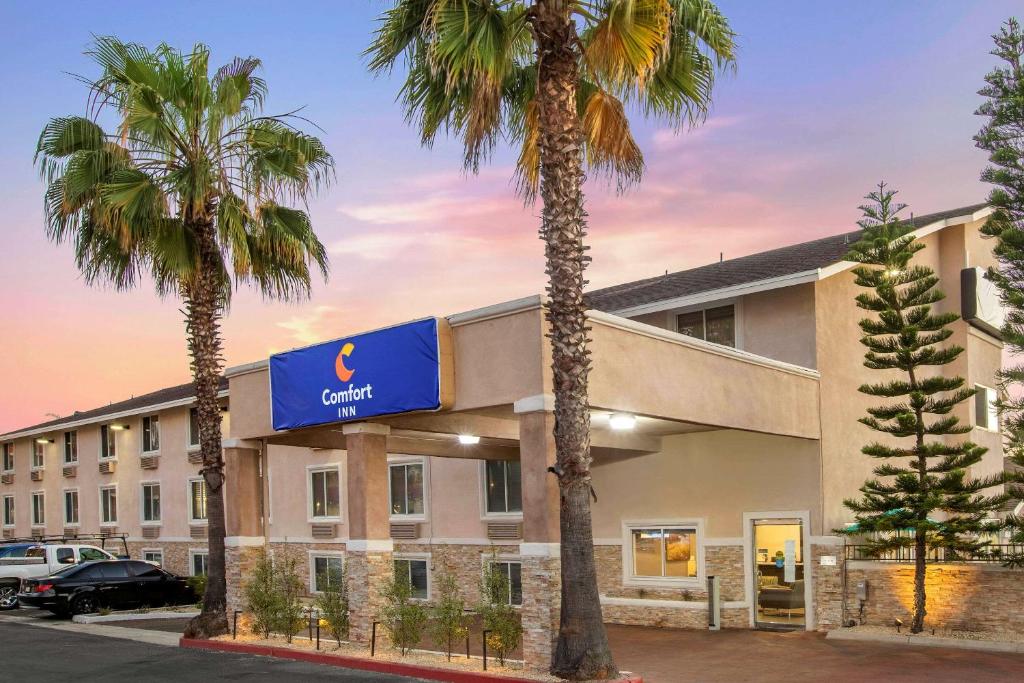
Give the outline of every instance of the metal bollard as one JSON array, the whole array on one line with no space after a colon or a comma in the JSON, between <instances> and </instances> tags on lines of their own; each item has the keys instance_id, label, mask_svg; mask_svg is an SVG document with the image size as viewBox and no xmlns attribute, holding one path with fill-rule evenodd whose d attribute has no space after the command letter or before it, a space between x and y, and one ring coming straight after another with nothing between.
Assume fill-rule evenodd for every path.
<instances>
[{"instance_id":1,"label":"metal bollard","mask_svg":"<svg viewBox=\"0 0 1024 683\"><path fill-rule=\"evenodd\" d=\"M232 635L233 640L237 639L237 623L238 615L242 612L239 610L235 610L233 614L233 618Z\"/></svg>"},{"instance_id":2,"label":"metal bollard","mask_svg":"<svg viewBox=\"0 0 1024 683\"><path fill-rule=\"evenodd\" d=\"M492 631L488 630L482 630L482 644L483 666L483 671L487 671L487 636Z\"/></svg>"},{"instance_id":3,"label":"metal bollard","mask_svg":"<svg viewBox=\"0 0 1024 683\"><path fill-rule=\"evenodd\" d=\"M321 620L317 619L316 630L316 650L319 651L320 647L320 621Z\"/></svg>"},{"instance_id":4,"label":"metal bollard","mask_svg":"<svg viewBox=\"0 0 1024 683\"><path fill-rule=\"evenodd\" d=\"M373 657L375 653L375 648L376 636L378 621L372 622L371 635L371 657Z\"/></svg>"},{"instance_id":5,"label":"metal bollard","mask_svg":"<svg viewBox=\"0 0 1024 683\"><path fill-rule=\"evenodd\" d=\"M308 612L308 635L310 640L314 639L313 638L313 613L311 608Z\"/></svg>"},{"instance_id":6,"label":"metal bollard","mask_svg":"<svg viewBox=\"0 0 1024 683\"><path fill-rule=\"evenodd\" d=\"M467 659L470 659L470 637L468 634L466 637L466 655Z\"/></svg>"}]
</instances>

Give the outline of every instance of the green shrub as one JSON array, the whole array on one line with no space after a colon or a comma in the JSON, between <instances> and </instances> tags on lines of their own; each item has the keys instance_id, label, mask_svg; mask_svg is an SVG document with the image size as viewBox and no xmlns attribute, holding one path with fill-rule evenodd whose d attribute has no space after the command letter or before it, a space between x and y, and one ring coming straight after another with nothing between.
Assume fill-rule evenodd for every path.
<instances>
[{"instance_id":1,"label":"green shrub","mask_svg":"<svg viewBox=\"0 0 1024 683\"><path fill-rule=\"evenodd\" d=\"M348 638L350 625L349 618L349 604L346 579L344 571L330 570L327 577L326 585L321 594L315 599L315 606L319 611L321 619L325 622L329 634L340 647L341 641Z\"/></svg>"},{"instance_id":2,"label":"green shrub","mask_svg":"<svg viewBox=\"0 0 1024 683\"><path fill-rule=\"evenodd\" d=\"M385 604L381 611L379 618L393 646L399 649L403 656L420 641L428 618L427 607L411 600L411 586L407 575L396 574L385 590Z\"/></svg>"},{"instance_id":3,"label":"green shrub","mask_svg":"<svg viewBox=\"0 0 1024 683\"><path fill-rule=\"evenodd\" d=\"M487 640L488 648L494 651L500 663L504 665L506 657L518 647L522 637L522 628L519 616L509 601L509 581L503 572L495 568L494 562L487 562L484 569L481 587L482 600L478 608L484 630L490 631Z\"/></svg>"},{"instance_id":4,"label":"green shrub","mask_svg":"<svg viewBox=\"0 0 1024 683\"><path fill-rule=\"evenodd\" d=\"M454 643L467 637L468 630L464 623L465 604L458 590L458 580L446 565L435 575L434 584L438 599L431 612L432 620L429 625L428 629L432 639L437 646L441 647L450 662Z\"/></svg>"},{"instance_id":5,"label":"green shrub","mask_svg":"<svg viewBox=\"0 0 1024 683\"><path fill-rule=\"evenodd\" d=\"M202 603L205 594L207 583L207 575L197 575L195 576L191 576L186 579L186 583L190 588L195 596L198 603Z\"/></svg>"},{"instance_id":6,"label":"green shrub","mask_svg":"<svg viewBox=\"0 0 1024 683\"><path fill-rule=\"evenodd\" d=\"M261 551L249 575L249 580L244 584L243 593L247 610L251 616L251 629L254 634L269 638L271 632L275 626L276 616L279 611L279 598L276 588L273 560L266 551Z\"/></svg>"},{"instance_id":7,"label":"green shrub","mask_svg":"<svg viewBox=\"0 0 1024 683\"><path fill-rule=\"evenodd\" d=\"M273 584L276 597L274 603L277 609L273 620L274 630L285 636L286 642L291 643L294 636L305 627L306 622L303 617L304 609L302 598L305 593L305 585L297 569L298 565L297 555L290 551L282 551L273 561Z\"/></svg>"}]
</instances>

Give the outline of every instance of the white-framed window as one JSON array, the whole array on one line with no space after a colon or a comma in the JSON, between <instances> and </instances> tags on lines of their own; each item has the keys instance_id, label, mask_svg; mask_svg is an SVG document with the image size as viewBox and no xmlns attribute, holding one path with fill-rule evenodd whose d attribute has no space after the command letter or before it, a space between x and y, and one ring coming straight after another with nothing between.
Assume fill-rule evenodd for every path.
<instances>
[{"instance_id":1,"label":"white-framed window","mask_svg":"<svg viewBox=\"0 0 1024 683\"><path fill-rule=\"evenodd\" d=\"M193 576L205 576L208 572L208 567L209 555L207 549L189 549L189 562L190 574Z\"/></svg>"},{"instance_id":2,"label":"white-framed window","mask_svg":"<svg viewBox=\"0 0 1024 683\"><path fill-rule=\"evenodd\" d=\"M13 495L5 495L3 498L3 527L13 527L15 524L15 499Z\"/></svg>"},{"instance_id":3,"label":"white-framed window","mask_svg":"<svg viewBox=\"0 0 1024 683\"><path fill-rule=\"evenodd\" d=\"M141 500L141 515L143 523L159 523L161 520L161 486L159 482L150 482L141 484L142 493Z\"/></svg>"},{"instance_id":4,"label":"white-framed window","mask_svg":"<svg viewBox=\"0 0 1024 683\"><path fill-rule=\"evenodd\" d=\"M162 548L144 548L141 552L143 561L155 564L158 566L163 567L164 556Z\"/></svg>"},{"instance_id":5,"label":"white-framed window","mask_svg":"<svg viewBox=\"0 0 1024 683\"><path fill-rule=\"evenodd\" d=\"M411 591L410 598L418 600L430 600L430 579L429 554L416 554L396 554L393 559L395 576L408 582Z\"/></svg>"},{"instance_id":6,"label":"white-framed window","mask_svg":"<svg viewBox=\"0 0 1024 683\"><path fill-rule=\"evenodd\" d=\"M78 462L77 431L64 432L64 464L74 464Z\"/></svg>"},{"instance_id":7,"label":"white-framed window","mask_svg":"<svg viewBox=\"0 0 1024 683\"><path fill-rule=\"evenodd\" d=\"M337 464L326 466L315 466L308 468L308 495L310 520L340 520L341 516L340 491L340 468Z\"/></svg>"},{"instance_id":8,"label":"white-framed window","mask_svg":"<svg viewBox=\"0 0 1024 683\"><path fill-rule=\"evenodd\" d=\"M976 392L974 397L975 413L975 425L980 428L992 431L999 431L999 418L997 406L998 397L997 392L993 389L977 383L974 388Z\"/></svg>"},{"instance_id":9,"label":"white-framed window","mask_svg":"<svg viewBox=\"0 0 1024 683\"><path fill-rule=\"evenodd\" d=\"M151 415L142 418L142 453L158 453L160 450L160 424L159 415Z\"/></svg>"},{"instance_id":10,"label":"white-framed window","mask_svg":"<svg viewBox=\"0 0 1024 683\"><path fill-rule=\"evenodd\" d=\"M99 492L99 499L100 521L100 525L116 525L118 521L117 498L117 485L101 486Z\"/></svg>"},{"instance_id":11,"label":"white-framed window","mask_svg":"<svg viewBox=\"0 0 1024 683\"><path fill-rule=\"evenodd\" d=\"M678 313L675 318L677 332L684 335L731 347L737 347L736 305L730 303Z\"/></svg>"},{"instance_id":12,"label":"white-framed window","mask_svg":"<svg viewBox=\"0 0 1024 683\"><path fill-rule=\"evenodd\" d=\"M488 557L484 559L485 565L502 574L506 578L508 592L507 599L507 604L514 606L522 606L522 566L521 561L507 558L492 559Z\"/></svg>"},{"instance_id":13,"label":"white-framed window","mask_svg":"<svg viewBox=\"0 0 1024 683\"><path fill-rule=\"evenodd\" d=\"M43 469L45 465L45 444L38 441L34 441L33 445L31 469L36 470Z\"/></svg>"},{"instance_id":14,"label":"white-framed window","mask_svg":"<svg viewBox=\"0 0 1024 683\"><path fill-rule=\"evenodd\" d=\"M116 431L111 429L109 425L101 425L100 430L100 446L99 459L106 460L116 459L117 455L116 442Z\"/></svg>"},{"instance_id":15,"label":"white-framed window","mask_svg":"<svg viewBox=\"0 0 1024 683\"><path fill-rule=\"evenodd\" d=\"M426 511L426 462L424 458L410 459L403 459L397 458L389 462L389 490L390 512L392 517L411 519L424 519Z\"/></svg>"},{"instance_id":16,"label":"white-framed window","mask_svg":"<svg viewBox=\"0 0 1024 683\"><path fill-rule=\"evenodd\" d=\"M488 460L483 463L483 476L484 488L483 495L485 516L522 516L521 466L519 461Z\"/></svg>"},{"instance_id":17,"label":"white-framed window","mask_svg":"<svg viewBox=\"0 0 1024 683\"><path fill-rule=\"evenodd\" d=\"M33 526L41 526L45 525L45 491L34 491L31 495L31 522Z\"/></svg>"},{"instance_id":18,"label":"white-framed window","mask_svg":"<svg viewBox=\"0 0 1024 683\"><path fill-rule=\"evenodd\" d=\"M189 520L191 524L205 523L207 520L207 486L203 477L188 479Z\"/></svg>"},{"instance_id":19,"label":"white-framed window","mask_svg":"<svg viewBox=\"0 0 1024 683\"><path fill-rule=\"evenodd\" d=\"M13 472L15 468L14 453L14 443L4 443L2 446L2 471L7 472Z\"/></svg>"},{"instance_id":20,"label":"white-framed window","mask_svg":"<svg viewBox=\"0 0 1024 683\"><path fill-rule=\"evenodd\" d=\"M310 576L309 583L311 592L316 593L322 592L333 584L342 580L344 565L344 554L340 552L316 551L310 551L309 558Z\"/></svg>"},{"instance_id":21,"label":"white-framed window","mask_svg":"<svg viewBox=\"0 0 1024 683\"><path fill-rule=\"evenodd\" d=\"M189 450L195 450L200 448L200 437L198 419L198 409L192 406L189 410L188 446Z\"/></svg>"},{"instance_id":22,"label":"white-framed window","mask_svg":"<svg viewBox=\"0 0 1024 683\"><path fill-rule=\"evenodd\" d=\"M664 586L668 587L689 586L699 587L703 580L703 559L701 549L703 537L703 524L697 520L646 520L623 523L623 583L630 586Z\"/></svg>"},{"instance_id":23,"label":"white-framed window","mask_svg":"<svg viewBox=\"0 0 1024 683\"><path fill-rule=\"evenodd\" d=\"M74 489L63 489L63 520L65 526L77 526L79 523L79 492L77 488Z\"/></svg>"}]
</instances>

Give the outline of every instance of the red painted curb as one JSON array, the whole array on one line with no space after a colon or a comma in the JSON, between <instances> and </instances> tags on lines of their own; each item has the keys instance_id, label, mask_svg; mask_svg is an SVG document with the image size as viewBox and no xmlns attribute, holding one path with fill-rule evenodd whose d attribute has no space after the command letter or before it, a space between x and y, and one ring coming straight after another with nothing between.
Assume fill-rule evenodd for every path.
<instances>
[{"instance_id":1,"label":"red painted curb","mask_svg":"<svg viewBox=\"0 0 1024 683\"><path fill-rule=\"evenodd\" d=\"M275 657L326 665L413 677L450 683L537 683L531 679L480 672L470 672L381 660L366 659L342 655L226 641L190 639L182 637L179 642L179 646L185 648L232 652ZM637 674L625 679L621 679L616 683L643 683L643 678Z\"/></svg>"}]
</instances>

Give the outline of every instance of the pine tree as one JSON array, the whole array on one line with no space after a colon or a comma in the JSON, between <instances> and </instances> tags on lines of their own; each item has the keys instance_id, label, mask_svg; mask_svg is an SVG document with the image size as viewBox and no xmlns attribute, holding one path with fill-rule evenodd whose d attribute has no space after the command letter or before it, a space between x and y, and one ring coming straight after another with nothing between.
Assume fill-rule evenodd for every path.
<instances>
[{"instance_id":1,"label":"pine tree","mask_svg":"<svg viewBox=\"0 0 1024 683\"><path fill-rule=\"evenodd\" d=\"M860 489L863 497L844 501L855 514L856 526L841 531L848 534L868 534L867 551L872 557L910 548L915 561L912 633L922 632L926 615L925 564L929 552L943 552L945 559L964 558L983 551L987 543L978 536L998 528L987 521L1006 499L1002 494L987 496L981 492L1004 483L1001 475L974 479L967 470L980 462L986 450L970 441L950 439L970 431L951 412L974 394L962 378L946 376L937 368L953 362L964 349L946 342L954 332L949 328L960 316L933 310L945 296L936 288L938 278L930 267L912 264L913 255L925 247L897 215L906 207L893 201L896 192L882 184L865 198L873 203L861 207L863 236L851 249L846 259L863 264L853 269L856 284L869 290L856 296L857 306L875 315L860 320L866 367L887 373L880 383L861 385L859 391L870 396L894 400L870 409L859 422L892 438L867 444L861 452L882 462Z\"/></svg>"},{"instance_id":2,"label":"pine tree","mask_svg":"<svg viewBox=\"0 0 1024 683\"><path fill-rule=\"evenodd\" d=\"M1017 20L1010 18L993 38L996 46L991 53L1004 62L985 77L986 85L978 92L988 100L975 112L988 121L975 137L976 145L988 152L990 165L982 172L981 180L994 185L987 201L994 210L983 228L983 233L997 239L994 251L1000 265L999 270L990 272L987 276L998 285L1007 316L1002 332L1005 346L1018 359L1024 351L1024 63L1024 36ZM1003 397L1000 402L1002 427L1007 439L1007 452L1020 469L1024 467L1024 367L1019 363L1003 369L1000 379ZM1024 544L1024 517L1011 515L1006 519L1013 544ZM1014 500L1024 500L1024 475L1011 475L1016 484L1008 489ZM1024 551L1007 556L1007 564L1024 567Z\"/></svg>"}]
</instances>

